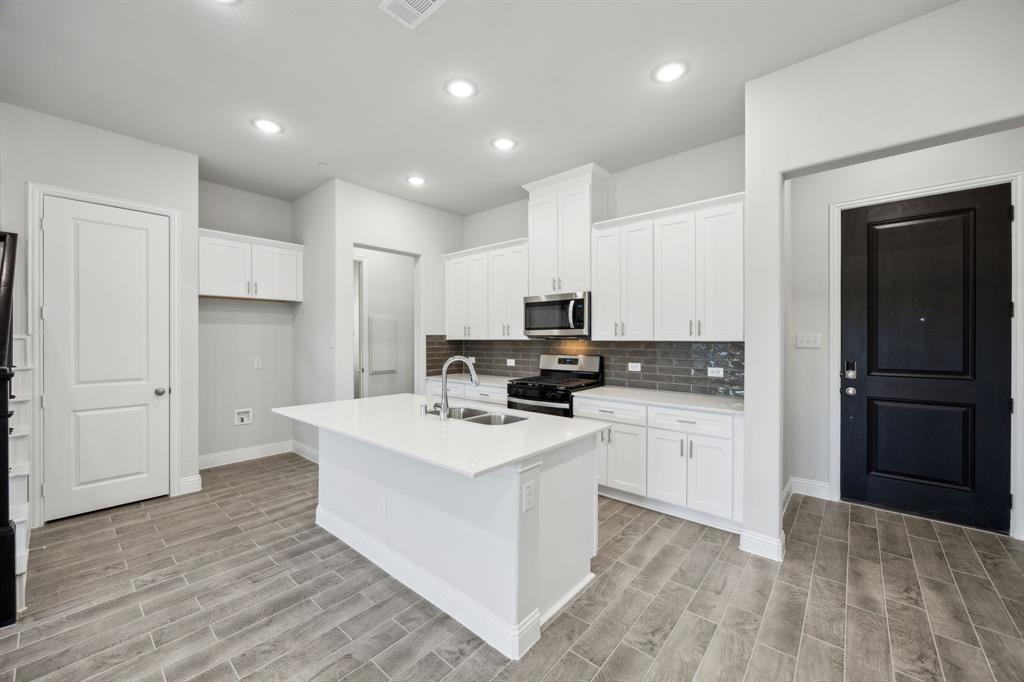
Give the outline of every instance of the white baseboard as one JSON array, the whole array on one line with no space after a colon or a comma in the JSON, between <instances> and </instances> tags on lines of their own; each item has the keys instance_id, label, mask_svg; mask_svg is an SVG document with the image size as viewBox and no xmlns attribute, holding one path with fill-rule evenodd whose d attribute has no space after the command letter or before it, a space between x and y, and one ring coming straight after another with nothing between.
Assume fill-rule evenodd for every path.
<instances>
[{"instance_id":1,"label":"white baseboard","mask_svg":"<svg viewBox=\"0 0 1024 682\"><path fill-rule=\"evenodd\" d=\"M318 506L316 512L316 524L347 544L402 583L413 590L476 634L504 655L513 660L519 659L540 637L540 614L536 608L521 623L509 623L449 583L415 565L399 553L350 524L322 506Z\"/></svg>"},{"instance_id":2,"label":"white baseboard","mask_svg":"<svg viewBox=\"0 0 1024 682\"><path fill-rule=\"evenodd\" d=\"M560 614L562 610L566 608L574 598L582 592L597 576L593 573L588 573L585 578L548 609L545 613L541 614L540 621L541 626L543 626Z\"/></svg>"},{"instance_id":3,"label":"white baseboard","mask_svg":"<svg viewBox=\"0 0 1024 682\"><path fill-rule=\"evenodd\" d=\"M291 450L310 461L314 462L318 462L318 450L309 446L302 442L294 439L291 443Z\"/></svg>"},{"instance_id":4,"label":"white baseboard","mask_svg":"<svg viewBox=\"0 0 1024 682\"><path fill-rule=\"evenodd\" d=\"M784 532L781 538L777 538L752 531L746 530L740 532L740 549L753 554L776 561L782 561L784 557Z\"/></svg>"},{"instance_id":5,"label":"white baseboard","mask_svg":"<svg viewBox=\"0 0 1024 682\"><path fill-rule=\"evenodd\" d=\"M792 494L797 494L829 500L833 499L830 493L830 487L828 482L796 477L790 477L787 481L782 494L781 508L784 512Z\"/></svg>"},{"instance_id":6,"label":"white baseboard","mask_svg":"<svg viewBox=\"0 0 1024 682\"><path fill-rule=\"evenodd\" d=\"M178 489L176 495L183 495L202 491L202 480L201 475L197 474L196 475L181 477L178 483Z\"/></svg>"},{"instance_id":7,"label":"white baseboard","mask_svg":"<svg viewBox=\"0 0 1024 682\"><path fill-rule=\"evenodd\" d=\"M289 452L292 450L292 440L263 444L241 448L199 455L199 470L256 459Z\"/></svg>"},{"instance_id":8,"label":"white baseboard","mask_svg":"<svg viewBox=\"0 0 1024 682\"><path fill-rule=\"evenodd\" d=\"M732 520L716 516L626 492L600 486L597 494L607 497L672 516L738 534L742 528L741 524Z\"/></svg>"}]
</instances>

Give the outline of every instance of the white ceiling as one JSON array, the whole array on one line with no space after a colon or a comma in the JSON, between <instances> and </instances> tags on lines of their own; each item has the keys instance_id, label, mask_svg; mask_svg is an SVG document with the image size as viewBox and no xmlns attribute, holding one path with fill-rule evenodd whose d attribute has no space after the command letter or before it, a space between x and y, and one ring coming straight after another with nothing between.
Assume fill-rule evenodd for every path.
<instances>
[{"instance_id":1,"label":"white ceiling","mask_svg":"<svg viewBox=\"0 0 1024 682\"><path fill-rule=\"evenodd\" d=\"M582 1L448 2L413 32L378 11L376 0L355 2L243 0L231 6L210 0L52 0L45 2L4 0L0 6L0 97L5 101L198 154L203 179L291 200L332 176L464 215L523 197L520 184L594 160L612 171L742 133L744 83L751 79L948 4L947 0L831 0L694 2ZM653 67L672 58L687 61L691 72L674 85L658 85L649 77ZM458 101L443 93L443 82L458 75L478 83L478 96ZM248 122L261 115L285 124L285 134L271 138L255 131ZM512 136L521 144L504 155L488 144L497 135ZM426 187L412 189L403 179L414 173L429 178Z\"/></svg>"}]
</instances>

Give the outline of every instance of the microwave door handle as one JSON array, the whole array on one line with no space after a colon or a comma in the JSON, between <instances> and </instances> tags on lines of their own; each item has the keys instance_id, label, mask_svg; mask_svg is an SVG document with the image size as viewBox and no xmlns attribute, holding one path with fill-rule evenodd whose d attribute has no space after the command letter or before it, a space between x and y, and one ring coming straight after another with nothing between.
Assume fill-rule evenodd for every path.
<instances>
[{"instance_id":1,"label":"microwave door handle","mask_svg":"<svg viewBox=\"0 0 1024 682\"><path fill-rule=\"evenodd\" d=\"M567 305L568 321L568 325L570 329L575 329L573 318L573 311L574 301L570 300Z\"/></svg>"}]
</instances>

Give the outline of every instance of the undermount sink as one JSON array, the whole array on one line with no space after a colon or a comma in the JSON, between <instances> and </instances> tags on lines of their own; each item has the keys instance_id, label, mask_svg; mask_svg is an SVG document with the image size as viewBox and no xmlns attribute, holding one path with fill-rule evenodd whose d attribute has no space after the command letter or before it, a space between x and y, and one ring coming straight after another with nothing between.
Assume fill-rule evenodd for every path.
<instances>
[{"instance_id":1,"label":"undermount sink","mask_svg":"<svg viewBox=\"0 0 1024 682\"><path fill-rule=\"evenodd\" d=\"M464 420L489 414L487 411L475 408L465 407L449 407L449 419ZM435 405L435 409L428 411L427 414L437 415L441 414Z\"/></svg>"},{"instance_id":2,"label":"undermount sink","mask_svg":"<svg viewBox=\"0 0 1024 682\"><path fill-rule=\"evenodd\" d=\"M466 419L467 422L486 425L503 425L510 424L526 420L527 418L513 415L494 413L484 413L484 414Z\"/></svg>"}]
</instances>

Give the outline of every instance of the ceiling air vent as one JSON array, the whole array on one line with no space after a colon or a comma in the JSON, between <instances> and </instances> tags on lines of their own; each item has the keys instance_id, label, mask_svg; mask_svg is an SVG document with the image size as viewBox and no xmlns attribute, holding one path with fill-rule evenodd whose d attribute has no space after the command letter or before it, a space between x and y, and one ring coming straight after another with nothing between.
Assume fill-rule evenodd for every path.
<instances>
[{"instance_id":1,"label":"ceiling air vent","mask_svg":"<svg viewBox=\"0 0 1024 682\"><path fill-rule=\"evenodd\" d=\"M380 4L379 8L409 29L414 29L440 7L446 0L383 0Z\"/></svg>"}]
</instances>

